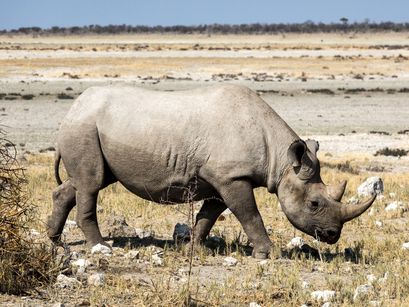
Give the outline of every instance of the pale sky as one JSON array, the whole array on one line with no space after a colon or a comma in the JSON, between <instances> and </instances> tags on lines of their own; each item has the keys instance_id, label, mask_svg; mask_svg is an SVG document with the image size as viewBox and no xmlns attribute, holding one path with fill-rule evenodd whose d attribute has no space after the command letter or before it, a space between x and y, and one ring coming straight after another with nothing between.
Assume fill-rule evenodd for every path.
<instances>
[{"instance_id":1,"label":"pale sky","mask_svg":"<svg viewBox=\"0 0 409 307\"><path fill-rule=\"evenodd\" d=\"M115 24L140 25L193 25L219 23L224 24L259 23L296 23L308 21L328 23L338 22L341 17L347 17L351 22L368 20L376 22L386 21L401 22L409 22L409 0L277 0L199 0L76 0L0 0L0 29L8 29L37 26L44 28L55 26L65 27L70 26L80 26L94 24L102 25Z\"/></svg>"}]
</instances>

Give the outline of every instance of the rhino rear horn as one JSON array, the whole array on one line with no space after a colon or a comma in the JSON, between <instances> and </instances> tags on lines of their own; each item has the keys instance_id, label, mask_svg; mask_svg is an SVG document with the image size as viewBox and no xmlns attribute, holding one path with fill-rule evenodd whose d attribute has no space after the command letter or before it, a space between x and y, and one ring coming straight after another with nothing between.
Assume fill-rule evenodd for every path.
<instances>
[{"instance_id":1,"label":"rhino rear horn","mask_svg":"<svg viewBox=\"0 0 409 307\"><path fill-rule=\"evenodd\" d=\"M348 181L344 180L339 183L340 184L331 185L327 187L327 191L330 197L335 200L339 202L340 202L344 193L346 188L347 182Z\"/></svg>"},{"instance_id":2,"label":"rhino rear horn","mask_svg":"<svg viewBox=\"0 0 409 307\"><path fill-rule=\"evenodd\" d=\"M315 155L315 151L313 154L310 150L306 150L308 145L302 140L297 140L291 144L288 150L287 155L290 163L294 167L298 177L302 180L306 180L311 179L314 175L318 167L318 161Z\"/></svg>"}]
</instances>

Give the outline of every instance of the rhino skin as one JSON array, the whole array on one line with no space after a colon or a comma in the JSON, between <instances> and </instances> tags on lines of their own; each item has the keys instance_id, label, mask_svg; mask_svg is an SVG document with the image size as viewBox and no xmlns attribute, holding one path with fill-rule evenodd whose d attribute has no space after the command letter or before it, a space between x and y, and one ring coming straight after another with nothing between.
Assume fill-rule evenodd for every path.
<instances>
[{"instance_id":1,"label":"rhino skin","mask_svg":"<svg viewBox=\"0 0 409 307\"><path fill-rule=\"evenodd\" d=\"M54 242L59 242L69 211L77 204L77 222L90 245L105 244L98 226L96 208L98 192L109 185L118 181L130 191L142 198L163 204L182 203L203 200L203 204L196 218L195 231L195 242L204 242L216 220L225 209L229 208L241 224L253 245L253 257L267 258L272 244L267 234L255 201L253 189L257 187L266 187L270 193L276 193L286 216L295 227L308 234L327 243L335 243L339 238L343 223L358 216L371 206L376 196L358 205L348 206L340 203L346 182L333 186L325 186L320 177L320 168L316 153L319 146L314 140L302 141L273 109L254 92L244 86L218 85L183 91L163 92L131 87L91 87L77 98L60 126L55 163L55 175L59 186L53 191L53 212L47 219L48 235ZM69 179L62 183L58 171L61 158Z\"/></svg>"}]
</instances>

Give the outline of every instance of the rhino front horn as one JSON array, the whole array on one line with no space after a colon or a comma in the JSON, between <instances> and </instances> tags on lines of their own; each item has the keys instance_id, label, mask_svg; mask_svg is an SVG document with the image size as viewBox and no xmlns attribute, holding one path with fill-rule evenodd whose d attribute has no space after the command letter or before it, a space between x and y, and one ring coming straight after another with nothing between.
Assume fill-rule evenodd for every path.
<instances>
[{"instance_id":1,"label":"rhino front horn","mask_svg":"<svg viewBox=\"0 0 409 307\"><path fill-rule=\"evenodd\" d=\"M342 219L344 223L349 221L359 216L367 210L372 204L375 200L377 195L375 193L370 199L365 202L357 204L358 205L343 205L342 208Z\"/></svg>"},{"instance_id":2,"label":"rhino front horn","mask_svg":"<svg viewBox=\"0 0 409 307\"><path fill-rule=\"evenodd\" d=\"M335 200L339 202L341 200L346 188L347 183L348 182L344 180L339 183L340 184L332 185L327 187L327 191L330 197Z\"/></svg>"}]
</instances>

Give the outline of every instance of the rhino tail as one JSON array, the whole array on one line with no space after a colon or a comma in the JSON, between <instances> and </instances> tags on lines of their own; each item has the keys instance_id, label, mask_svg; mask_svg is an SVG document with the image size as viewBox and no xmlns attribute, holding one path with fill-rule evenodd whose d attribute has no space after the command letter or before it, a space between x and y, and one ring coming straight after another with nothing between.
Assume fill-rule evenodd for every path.
<instances>
[{"instance_id":1,"label":"rhino tail","mask_svg":"<svg viewBox=\"0 0 409 307\"><path fill-rule=\"evenodd\" d=\"M61 155L59 150L57 149L56 154L55 152L54 168L54 172L56 181L60 186L62 183L62 181L59 174L59 167L61 159Z\"/></svg>"}]
</instances>

